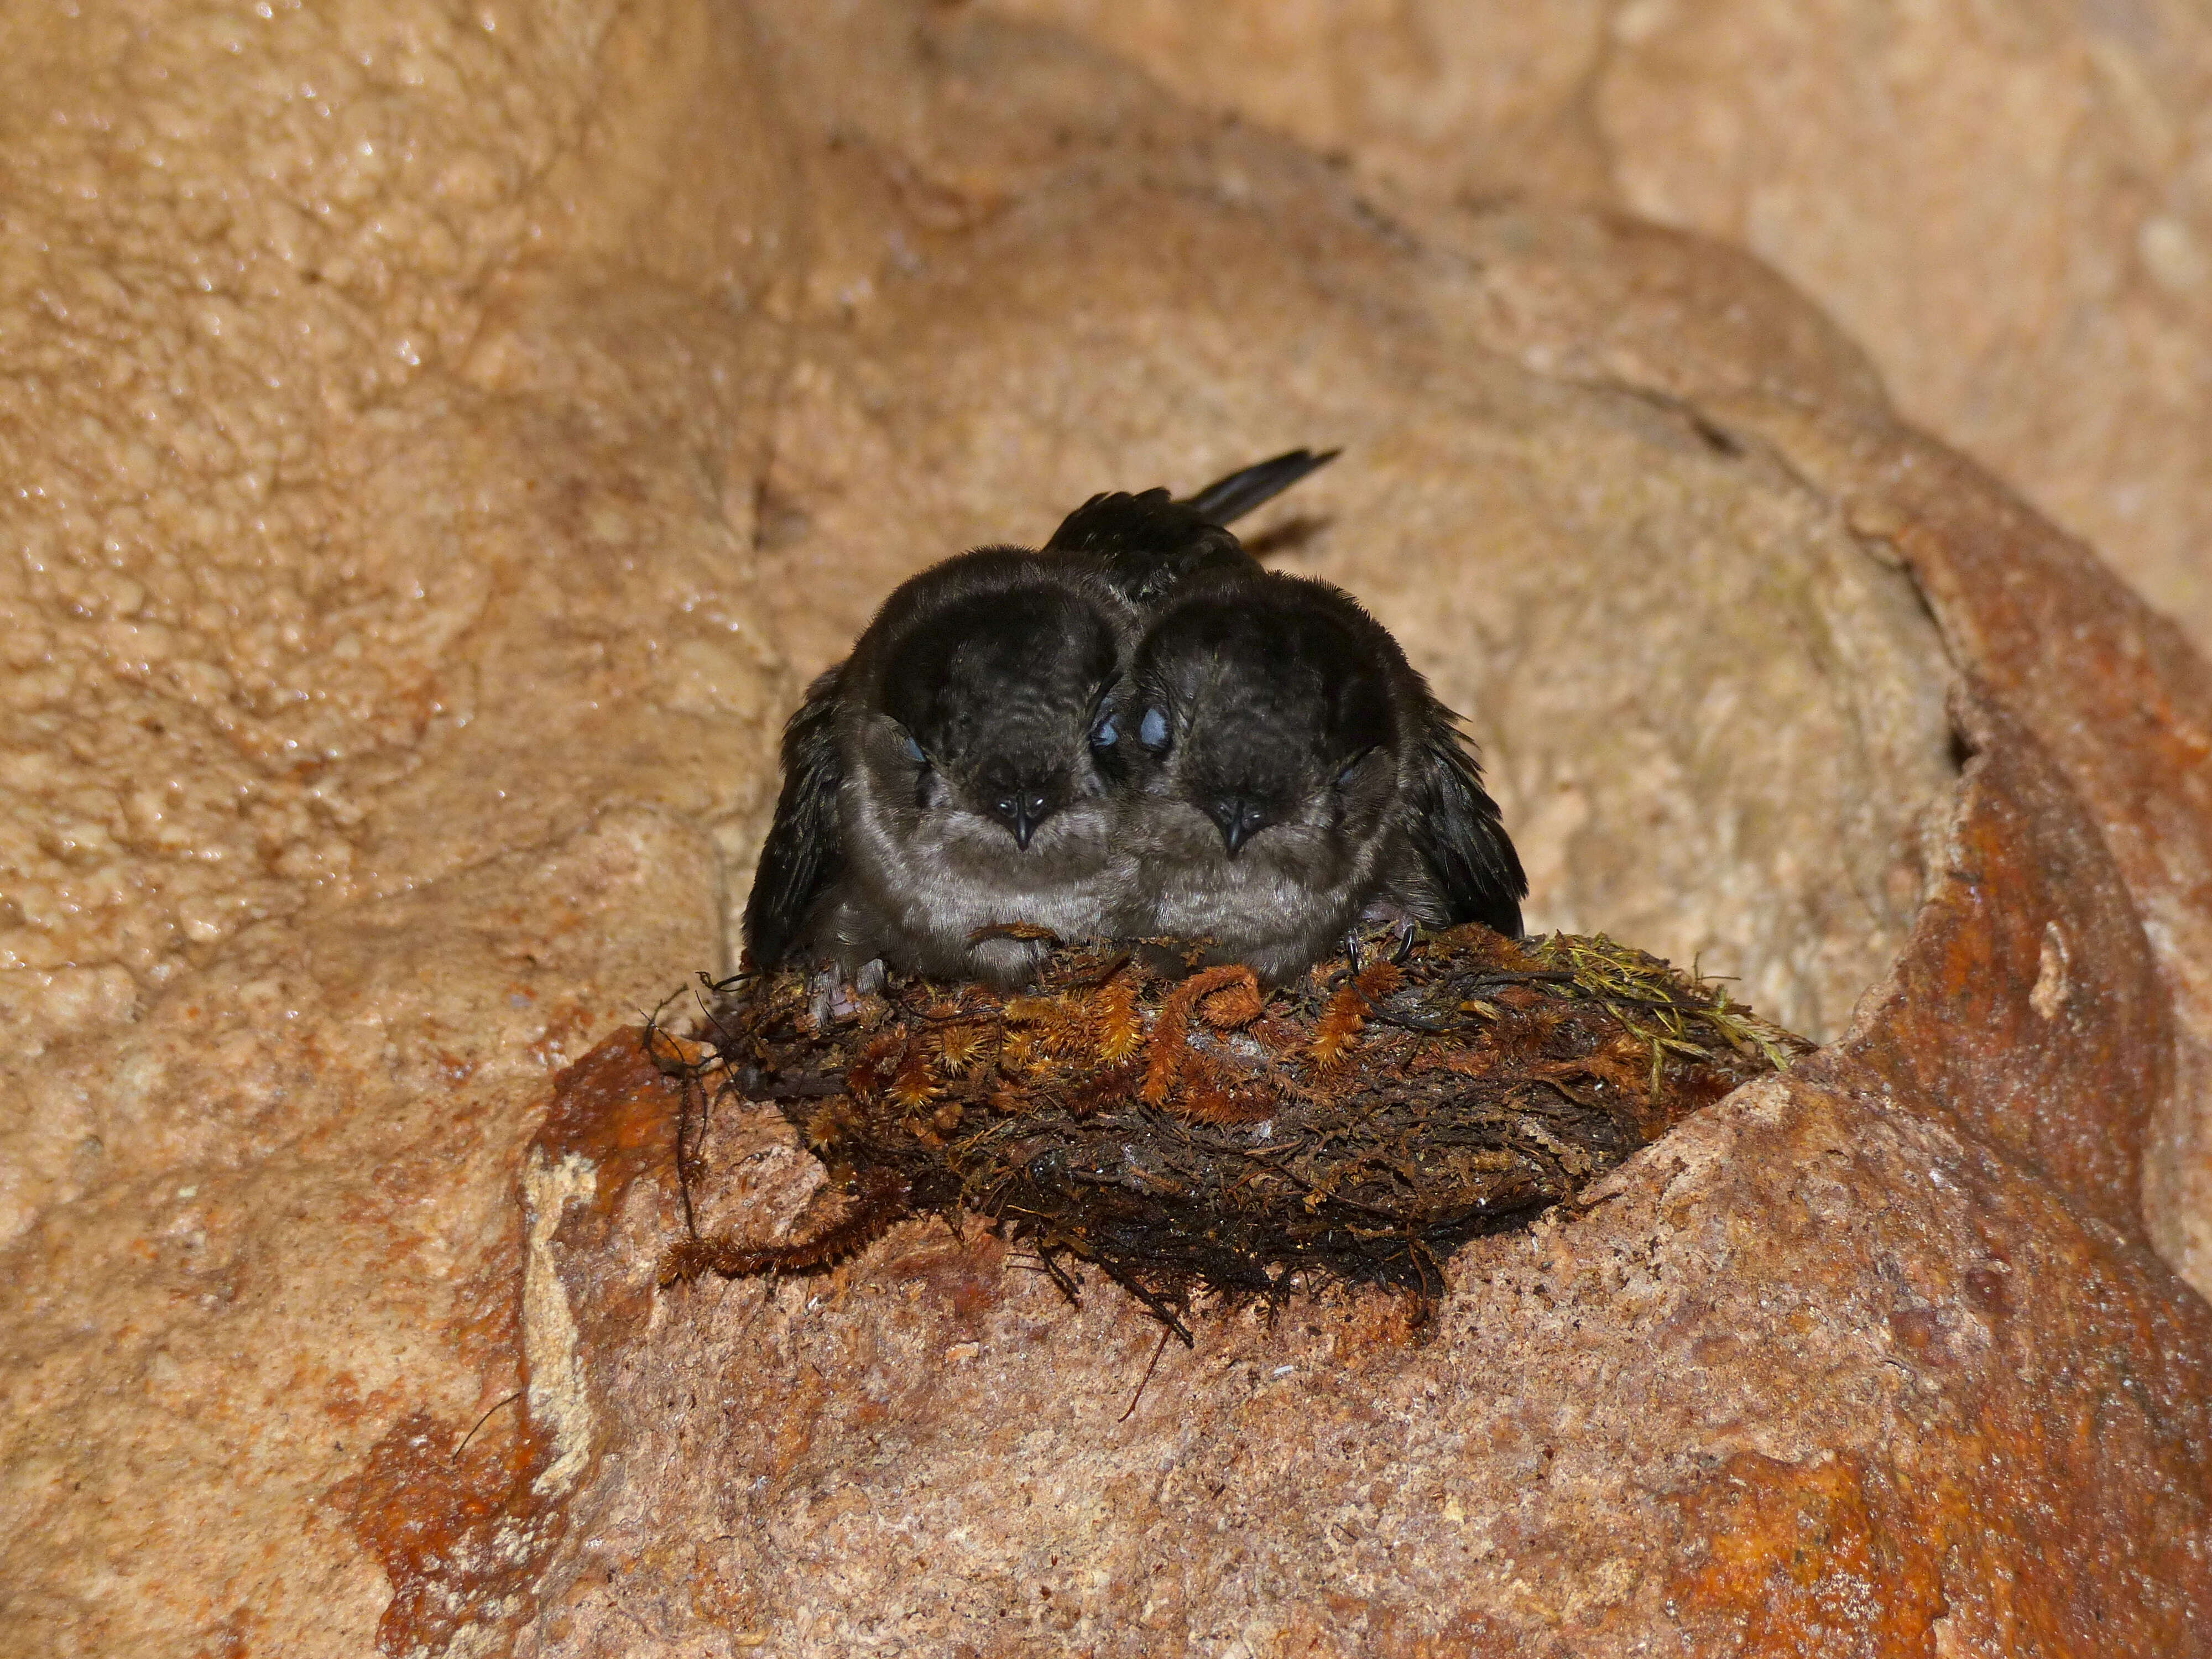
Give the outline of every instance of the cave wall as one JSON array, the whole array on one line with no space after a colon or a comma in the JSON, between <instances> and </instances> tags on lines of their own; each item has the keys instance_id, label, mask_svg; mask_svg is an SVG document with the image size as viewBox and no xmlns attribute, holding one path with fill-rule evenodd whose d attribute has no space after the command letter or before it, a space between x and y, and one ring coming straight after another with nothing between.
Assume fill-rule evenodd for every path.
<instances>
[{"instance_id":1,"label":"cave wall","mask_svg":"<svg viewBox=\"0 0 2212 1659\"><path fill-rule=\"evenodd\" d=\"M2014 492L2088 531L2187 621L2174 560L2099 518L2139 489L2145 523L2203 524L2186 344L2191 127L2172 115L2160 209L2116 264L2096 230L2147 211L2106 177L2170 108L2196 107L2178 70L2129 70L2145 23L1983 10L1845 25L1816 52L1732 10L500 5L23 8L0 20L0 1238L5 1239L0 1622L52 1651L674 1650L780 1625L826 1650L851 1633L805 1622L836 1555L782 1579L667 1553L712 1492L625 1481L708 1419L632 1418L672 1367L750 1364L726 1330L579 1321L578 1288L621 1279L563 1229L666 1222L633 1170L618 1194L598 1140L546 1139L549 1094L692 971L723 968L771 789L776 725L898 576L980 541L1035 538L1096 488L1189 483L1274 448L1341 442L1348 451L1256 527L1285 565L1344 581L1468 711L1537 883L1532 920L1599 928L1737 975L1761 1006L1826 1039L1948 909L1972 910L1960 828L1969 726L2046 795L2120 987L2071 1006L2130 1034L2110 1100L2074 1072L2027 1083L2032 1134L1899 1060L1862 1063L1934 1104L1739 1103L1619 1212L1472 1261L1445 1346L1421 1360L1389 1315L1297 1334L1292 1359L1407 1410L1525 1367L1517 1407L1494 1388L1480 1438L1365 1419L1336 1455L1436 1498L1419 1522L1372 1493L1340 1498L1362 1537L1497 1550L1444 1610L1474 1634L1626 1644L1657 1629L1668 1577L1745 1639L1812 1502L1878 1559L1929 1516L2066 1495L2061 1533L2107 1540L2115 1608L2201 1485L2200 1305L2150 1253L2212 1280L2205 1127L2211 1053L2203 663L2173 629ZM945 1292L884 1350L933 1389L973 1342L1074 1345L1103 1389L1144 1344L1127 1308L1065 1322L985 1245L906 1274ZM1778 1368L1603 1293L1632 1260L1726 1277L1743 1240L1761 1271L1832 1289ZM1626 1433L1657 1374L1620 1369L1657 1340L1677 1394L1723 1372L1803 1427L1738 1435L1724 1419L1632 1492ZM1990 1455L1961 1425L1995 1399L2024 1443L2056 1448L2011 1495L1926 1484L1875 1455L1908 1416L1929 1469ZM816 1398L781 1430L784 1498L863 1516L826 1473L850 1463L843 1406ZM2104 1299L2001 1330L1984 1256L1999 1241ZM1977 1389L2025 1352L2103 1353L2087 1394L2039 1417ZM1158 1626L1195 1651L1322 1639L1326 1600L1245 1637L1201 1619L1196 1580ZM620 1520L662 1600L626 1605L582 1553L591 1516ZM1287 1466L1313 1406L1255 1394L1223 1423ZM1530 1478L1569 1445L1560 1508L1517 1516L1449 1472ZM1104 1600L1060 1620L1001 1562L1037 1641L1142 1609L1096 1561ZM1945 192L2039 214L2028 256L1928 206ZM2129 1446L2102 1474L2063 1450L2130 1376ZM906 1237L817 1334L884 1372L866 1321ZM2099 1612L1982 1610L1972 1633L2049 1630L2049 1651ZM1918 1640L1939 1618L1897 1558L1881 1617ZM800 1382L811 1291L762 1314ZM1268 1334L1225 1329L1209 1371L1258 1377ZM1374 1651L1447 1639L1383 1596ZM1966 1208L1900 1194L1915 1166L1979 1182ZM1993 155L1990 84L2017 70L2018 144ZM648 1085L612 1106L631 1152L658 1144ZM1610 1379L1607 1424L1544 1417L1595 1376ZM2197 1589L2124 1602L2149 1643ZM1822 1461L1823 1400L1848 1403L1851 1459ZM1245 1515L1307 1514L1288 1485L1255 1485ZM1899 422L1895 410L1995 463L2011 487ZM1848 1249L1776 1218L1848 1217ZM966 1382L909 1403L956 1425ZM1327 1534L1267 1544L1267 1561L1313 1560Z\"/></svg>"}]
</instances>

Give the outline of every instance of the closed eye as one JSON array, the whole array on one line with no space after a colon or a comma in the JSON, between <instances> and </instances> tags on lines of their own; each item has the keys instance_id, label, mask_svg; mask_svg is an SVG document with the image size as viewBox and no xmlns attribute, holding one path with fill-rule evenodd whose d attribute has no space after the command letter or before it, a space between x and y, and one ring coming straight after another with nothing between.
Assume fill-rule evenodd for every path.
<instances>
[{"instance_id":1,"label":"closed eye","mask_svg":"<svg viewBox=\"0 0 2212 1659\"><path fill-rule=\"evenodd\" d=\"M1365 760L1375 752L1375 749L1370 747L1355 755L1345 763L1335 777L1334 787L1340 789L1347 786Z\"/></svg>"},{"instance_id":2,"label":"closed eye","mask_svg":"<svg viewBox=\"0 0 2212 1659\"><path fill-rule=\"evenodd\" d=\"M1139 742L1156 754L1164 752L1169 745L1170 733L1167 718L1163 710L1157 708L1149 708L1145 710L1139 725L1138 735Z\"/></svg>"},{"instance_id":3,"label":"closed eye","mask_svg":"<svg viewBox=\"0 0 2212 1659\"><path fill-rule=\"evenodd\" d=\"M1110 708L1099 719L1091 730L1089 740L1093 747L1102 749L1110 748L1118 741L1119 732L1116 715Z\"/></svg>"},{"instance_id":4,"label":"closed eye","mask_svg":"<svg viewBox=\"0 0 2212 1659\"><path fill-rule=\"evenodd\" d=\"M920 765L926 766L929 764L928 757L910 732L902 732L902 749L908 759Z\"/></svg>"}]
</instances>

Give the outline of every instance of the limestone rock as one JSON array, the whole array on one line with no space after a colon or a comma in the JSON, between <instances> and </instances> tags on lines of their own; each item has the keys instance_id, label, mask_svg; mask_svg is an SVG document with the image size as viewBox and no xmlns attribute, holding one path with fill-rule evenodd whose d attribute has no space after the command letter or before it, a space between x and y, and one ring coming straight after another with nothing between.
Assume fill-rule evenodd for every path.
<instances>
[{"instance_id":1,"label":"limestone rock","mask_svg":"<svg viewBox=\"0 0 2212 1659\"><path fill-rule=\"evenodd\" d=\"M2172 1652L2205 1623L2207 1316L2147 1242L2209 1283L2203 1101L2212 1070L2205 669L2175 634L1988 477L1894 422L1856 349L1741 253L1562 207L1383 209L1340 167L1177 100L1079 39L943 7L672 1L538 13L414 3L258 13L149 1L0 22L0 441L9 720L1 787L7 1428L0 1457L0 1626L14 1648L107 1653L839 1651L868 1632L929 1649L1413 1652L1525 1642L1581 1653L1814 1639ZM1127 1414L1152 1331L1108 1293L1072 1313L988 1241L910 1229L828 1283L654 1292L650 1267L672 1225L666 1105L621 1030L693 970L726 965L782 712L901 574L969 543L1036 538L1091 489L1191 482L1309 441L1347 455L1254 527L1271 556L1369 599L1474 726L1534 875L1533 921L1593 927L1741 978L1744 996L1835 1047L1691 1120L1572 1213L1462 1253L1438 1328L1416 1338L1389 1301L1316 1302L1274 1326L1218 1318ZM764 1231L789 1224L812 1182L787 1139L736 1125L720 1146Z\"/></svg>"},{"instance_id":2,"label":"limestone rock","mask_svg":"<svg viewBox=\"0 0 2212 1659\"><path fill-rule=\"evenodd\" d=\"M658 1242L676 1232L673 1092L620 1037L568 1073L531 1158L533 1188L532 1271L551 1311L526 1326L532 1367L568 1378L545 1441L514 1461L527 1514L562 1506L518 1653L691 1653L727 1632L801 1653L875 1644L947 1651L1179 1652L1238 1642L1256 1652L2194 1651L2211 1584L2193 1543L2210 1519L2212 1317L2147 1249L2134 1200L2141 1103L2162 1091L2166 1010L2148 950L2094 828L2030 734L1971 690L1958 707L1972 761L1936 887L1903 957L1843 1044L1703 1112L1531 1232L1478 1240L1455 1257L1438 1322L1418 1331L1382 1291L1202 1320L1188 1355L1100 1280L1078 1311L992 1242L915 1224L827 1280L653 1287ZM791 1179L757 1122L720 1153L755 1188ZM441 1582L402 1575L400 1607ZM463 1510L428 1509L425 1524L459 1528Z\"/></svg>"},{"instance_id":3,"label":"limestone rock","mask_svg":"<svg viewBox=\"0 0 2212 1659\"><path fill-rule=\"evenodd\" d=\"M1742 0L1517 6L1504 0L1410 0L1389 5L1276 0L987 0L997 11L1069 27L1141 65L1201 106L1234 111L1342 157L1373 184L1429 203L1480 203L1522 194L1611 207L1747 246L1824 306L1866 347L1906 415L1981 459L2099 550L2203 645L2212 641L2212 589L2201 549L2212 501L2212 394L2203 372L2212 331L2212 19L2177 0L2112 0L2085 6L1935 4L1905 8L1854 0L1778 7Z\"/></svg>"}]
</instances>

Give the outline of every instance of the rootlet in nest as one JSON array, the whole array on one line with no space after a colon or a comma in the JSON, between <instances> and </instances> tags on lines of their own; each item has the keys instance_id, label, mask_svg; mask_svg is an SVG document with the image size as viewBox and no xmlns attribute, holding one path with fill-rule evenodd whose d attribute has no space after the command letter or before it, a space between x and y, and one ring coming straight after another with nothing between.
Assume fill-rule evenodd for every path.
<instances>
[{"instance_id":1,"label":"rootlet in nest","mask_svg":"<svg viewBox=\"0 0 2212 1659\"><path fill-rule=\"evenodd\" d=\"M902 1216L969 1211L1033 1248L1072 1299L1064 1257L1093 1263L1188 1342L1178 1314L1195 1291L1280 1297L1299 1275L1436 1290L1442 1261L1470 1237L1525 1223L1617 1165L1692 1111L1811 1046L1662 961L1599 936L1516 942L1473 924L1411 942L1382 933L1271 994L1245 966L1199 966L1204 952L1161 942L1059 949L1031 988L1013 993L891 975L880 990L830 1007L800 971L744 975L713 988L702 1059L688 1063L648 1031L662 1064L687 1079L679 1163L689 1210L703 1115L720 1101L774 1104L843 1190L843 1214L802 1242L772 1245L694 1235L667 1251L662 1279L817 1271L858 1251Z\"/></svg>"}]
</instances>

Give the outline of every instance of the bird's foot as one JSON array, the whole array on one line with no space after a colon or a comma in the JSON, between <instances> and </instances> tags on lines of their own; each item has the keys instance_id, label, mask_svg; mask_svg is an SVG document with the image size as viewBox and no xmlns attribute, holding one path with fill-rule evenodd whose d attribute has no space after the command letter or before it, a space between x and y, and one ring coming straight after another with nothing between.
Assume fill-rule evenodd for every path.
<instances>
[{"instance_id":1,"label":"bird's foot","mask_svg":"<svg viewBox=\"0 0 2212 1659\"><path fill-rule=\"evenodd\" d=\"M817 1031L858 1017L862 1012L863 998L881 994L886 981L885 964L878 957L863 965L849 982L836 965L822 969L809 983L809 1012Z\"/></svg>"},{"instance_id":2,"label":"bird's foot","mask_svg":"<svg viewBox=\"0 0 2212 1659\"><path fill-rule=\"evenodd\" d=\"M832 1022L833 1010L838 1000L840 975L835 967L821 969L809 983L808 1009L810 1018L817 1031L826 1030Z\"/></svg>"},{"instance_id":3,"label":"bird's foot","mask_svg":"<svg viewBox=\"0 0 2212 1659\"><path fill-rule=\"evenodd\" d=\"M1367 904L1345 940L1346 954L1356 969L1364 965L1364 958L1377 945L1385 945L1384 959L1401 963L1409 953L1422 921L1414 913L1393 901L1379 898Z\"/></svg>"}]
</instances>

